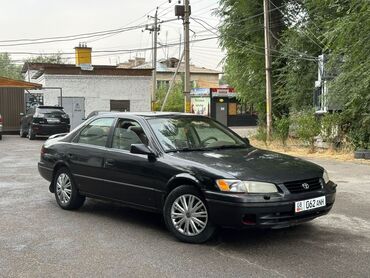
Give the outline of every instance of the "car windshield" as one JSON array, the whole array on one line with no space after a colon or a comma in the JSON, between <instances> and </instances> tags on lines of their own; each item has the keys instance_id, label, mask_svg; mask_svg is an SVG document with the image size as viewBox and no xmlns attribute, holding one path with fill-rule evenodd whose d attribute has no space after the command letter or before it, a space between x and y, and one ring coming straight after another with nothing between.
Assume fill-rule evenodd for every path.
<instances>
[{"instance_id":1,"label":"car windshield","mask_svg":"<svg viewBox=\"0 0 370 278\"><path fill-rule=\"evenodd\" d=\"M228 148L245 148L247 145L242 138L233 134L230 130L226 128L209 118L205 117L198 117L184 116L172 118L166 117L161 118L157 117L148 120L149 123L160 142L166 152L177 151L189 151L206 150Z\"/></svg>"}]
</instances>

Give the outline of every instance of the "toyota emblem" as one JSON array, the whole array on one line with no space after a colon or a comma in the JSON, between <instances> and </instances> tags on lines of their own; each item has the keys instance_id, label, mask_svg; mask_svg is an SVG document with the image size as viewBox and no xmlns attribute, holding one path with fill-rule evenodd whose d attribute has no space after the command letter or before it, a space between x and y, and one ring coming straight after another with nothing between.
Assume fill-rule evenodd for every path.
<instances>
[{"instance_id":1,"label":"toyota emblem","mask_svg":"<svg viewBox=\"0 0 370 278\"><path fill-rule=\"evenodd\" d=\"M307 190L308 188L309 190L310 185L308 183L304 183L303 182L302 187Z\"/></svg>"}]
</instances>

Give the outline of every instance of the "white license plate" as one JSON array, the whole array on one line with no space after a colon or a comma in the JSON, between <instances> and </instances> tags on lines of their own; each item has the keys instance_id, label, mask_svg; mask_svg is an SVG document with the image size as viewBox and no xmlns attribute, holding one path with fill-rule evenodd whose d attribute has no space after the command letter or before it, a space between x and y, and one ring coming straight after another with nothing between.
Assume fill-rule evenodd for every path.
<instances>
[{"instance_id":1,"label":"white license plate","mask_svg":"<svg viewBox=\"0 0 370 278\"><path fill-rule=\"evenodd\" d=\"M297 213L322 207L326 206L326 200L325 196L321 196L316 198L299 201L295 202L295 212Z\"/></svg>"},{"instance_id":2,"label":"white license plate","mask_svg":"<svg viewBox=\"0 0 370 278\"><path fill-rule=\"evenodd\" d=\"M58 123L61 121L59 119L51 118L47 118L48 123Z\"/></svg>"}]
</instances>

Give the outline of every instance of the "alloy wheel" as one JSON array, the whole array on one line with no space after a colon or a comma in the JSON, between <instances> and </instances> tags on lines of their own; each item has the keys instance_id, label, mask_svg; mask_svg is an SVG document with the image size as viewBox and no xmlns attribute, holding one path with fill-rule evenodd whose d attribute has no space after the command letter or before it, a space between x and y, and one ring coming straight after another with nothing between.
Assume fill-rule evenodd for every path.
<instances>
[{"instance_id":1,"label":"alloy wheel","mask_svg":"<svg viewBox=\"0 0 370 278\"><path fill-rule=\"evenodd\" d=\"M72 184L70 179L68 175L64 173L62 173L58 176L56 184L56 192L59 200L62 204L66 204L70 201L72 193Z\"/></svg>"},{"instance_id":2,"label":"alloy wheel","mask_svg":"<svg viewBox=\"0 0 370 278\"><path fill-rule=\"evenodd\" d=\"M171 219L174 226L177 231L184 235L189 236L194 236L198 235L206 228L208 220L208 215L206 207L202 200L196 196L190 194L186 194L178 197L173 203L171 209Z\"/></svg>"}]
</instances>

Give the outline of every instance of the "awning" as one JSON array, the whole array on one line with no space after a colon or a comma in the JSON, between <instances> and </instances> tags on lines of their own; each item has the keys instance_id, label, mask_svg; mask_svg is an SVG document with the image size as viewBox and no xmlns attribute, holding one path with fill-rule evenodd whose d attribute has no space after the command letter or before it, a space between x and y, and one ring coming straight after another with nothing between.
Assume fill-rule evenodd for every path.
<instances>
[{"instance_id":1,"label":"awning","mask_svg":"<svg viewBox=\"0 0 370 278\"><path fill-rule=\"evenodd\" d=\"M32 83L20 80L10 79L11 78L1 77L0 75L0 88L14 88L33 89L40 89L42 88L42 84Z\"/></svg>"}]
</instances>

